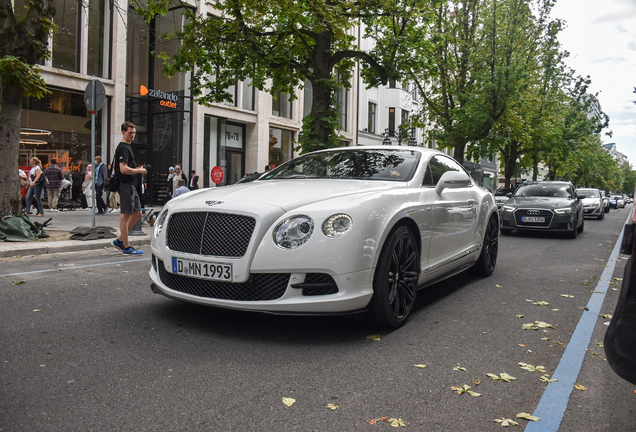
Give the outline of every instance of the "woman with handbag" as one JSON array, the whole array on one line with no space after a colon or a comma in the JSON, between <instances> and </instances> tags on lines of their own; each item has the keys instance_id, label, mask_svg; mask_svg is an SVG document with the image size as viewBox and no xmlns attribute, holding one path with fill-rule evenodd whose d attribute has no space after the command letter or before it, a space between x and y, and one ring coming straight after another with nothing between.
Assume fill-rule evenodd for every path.
<instances>
[{"instance_id":1,"label":"woman with handbag","mask_svg":"<svg viewBox=\"0 0 636 432\"><path fill-rule=\"evenodd\" d=\"M92 164L87 164L86 171L83 184L82 185L82 191L84 195L86 203L86 208L90 210L92 207L93 189L92 184L93 186L92 179Z\"/></svg>"},{"instance_id":2,"label":"woman with handbag","mask_svg":"<svg viewBox=\"0 0 636 432\"><path fill-rule=\"evenodd\" d=\"M30 184L27 192L26 201L27 213L30 214L31 199L34 197L36 202L37 212L36 217L43 217L43 205L41 199L42 192L44 188L46 177L42 171L41 162L37 157L33 157L29 160L32 167L29 173Z\"/></svg>"}]
</instances>

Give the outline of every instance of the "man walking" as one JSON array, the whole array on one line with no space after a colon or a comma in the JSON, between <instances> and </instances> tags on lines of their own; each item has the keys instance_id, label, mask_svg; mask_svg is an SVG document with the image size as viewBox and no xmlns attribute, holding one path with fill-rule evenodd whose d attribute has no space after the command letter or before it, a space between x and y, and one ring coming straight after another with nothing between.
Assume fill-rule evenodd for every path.
<instances>
[{"instance_id":1,"label":"man walking","mask_svg":"<svg viewBox=\"0 0 636 432\"><path fill-rule=\"evenodd\" d=\"M185 180L181 179L177 181L179 186L173 193L173 198L175 198L180 195L189 192L190 190L189 188L185 186Z\"/></svg>"},{"instance_id":2,"label":"man walking","mask_svg":"<svg viewBox=\"0 0 636 432\"><path fill-rule=\"evenodd\" d=\"M45 169L45 174L49 182L47 187L48 191L48 201L50 212L59 212L57 206L62 186L62 181L64 177L62 170L57 166L57 159L51 159L51 163L49 167Z\"/></svg>"},{"instance_id":3,"label":"man walking","mask_svg":"<svg viewBox=\"0 0 636 432\"><path fill-rule=\"evenodd\" d=\"M96 166L94 172L95 178L96 200L97 210L97 214L102 215L106 214L108 208L104 201L102 196L103 192L104 184L108 174L107 172L108 170L106 166L102 163L102 159L100 156L96 156L95 159Z\"/></svg>"},{"instance_id":4,"label":"man walking","mask_svg":"<svg viewBox=\"0 0 636 432\"><path fill-rule=\"evenodd\" d=\"M190 189L188 190L195 190L199 189L198 183L199 177L196 173L195 170L191 170L190 180L188 188Z\"/></svg>"},{"instance_id":5,"label":"man walking","mask_svg":"<svg viewBox=\"0 0 636 432\"><path fill-rule=\"evenodd\" d=\"M144 253L140 250L137 250L129 244L128 233L132 229L136 222L140 220L142 215L141 210L140 199L137 193L137 184L139 175L145 175L147 172L145 168L138 168L131 145L136 133L136 126L131 122L127 121L121 125L122 137L122 142L119 143L115 153L115 175L119 180L119 186L118 191L120 198L120 234L118 238L113 241L113 245L121 250L124 255L136 255Z\"/></svg>"}]
</instances>

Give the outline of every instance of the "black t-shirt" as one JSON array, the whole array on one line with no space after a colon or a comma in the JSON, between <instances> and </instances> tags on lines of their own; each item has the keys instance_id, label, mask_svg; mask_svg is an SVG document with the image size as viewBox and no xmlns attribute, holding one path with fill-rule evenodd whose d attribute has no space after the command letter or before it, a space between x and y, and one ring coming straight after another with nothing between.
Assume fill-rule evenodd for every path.
<instances>
[{"instance_id":1,"label":"black t-shirt","mask_svg":"<svg viewBox=\"0 0 636 432\"><path fill-rule=\"evenodd\" d=\"M120 142L116 150L115 157L116 162L115 165L115 175L119 177L121 183L126 183L137 184L138 182L137 180L138 174L129 175L121 174L120 167L120 162L126 162L129 168L137 168L137 164L135 158L131 145L124 142Z\"/></svg>"}]
</instances>

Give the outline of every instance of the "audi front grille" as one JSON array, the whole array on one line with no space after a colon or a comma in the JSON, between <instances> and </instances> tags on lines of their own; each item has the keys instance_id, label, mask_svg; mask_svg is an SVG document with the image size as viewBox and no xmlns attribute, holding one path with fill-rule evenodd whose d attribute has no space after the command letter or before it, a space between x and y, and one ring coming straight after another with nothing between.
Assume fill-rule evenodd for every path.
<instances>
[{"instance_id":1,"label":"audi front grille","mask_svg":"<svg viewBox=\"0 0 636 432\"><path fill-rule=\"evenodd\" d=\"M240 215L210 212L184 212L171 215L167 225L167 247L174 251L203 255L239 258L245 255L256 224L254 217Z\"/></svg>"},{"instance_id":2,"label":"audi front grille","mask_svg":"<svg viewBox=\"0 0 636 432\"><path fill-rule=\"evenodd\" d=\"M517 209L514 213L517 226L522 227L542 227L546 228L550 226L553 217L553 213L551 210L539 209ZM541 222L532 222L522 221L522 218L527 216L534 217L543 217L545 221Z\"/></svg>"}]
</instances>

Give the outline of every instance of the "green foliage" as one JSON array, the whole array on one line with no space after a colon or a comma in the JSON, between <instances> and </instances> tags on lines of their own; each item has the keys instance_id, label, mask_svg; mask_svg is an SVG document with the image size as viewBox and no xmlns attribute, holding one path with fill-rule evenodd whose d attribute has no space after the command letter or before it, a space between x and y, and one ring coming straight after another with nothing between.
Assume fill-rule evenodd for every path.
<instances>
[{"instance_id":1,"label":"green foliage","mask_svg":"<svg viewBox=\"0 0 636 432\"><path fill-rule=\"evenodd\" d=\"M24 90L25 96L34 96L41 99L45 94L50 94L46 83L39 74L39 69L37 65L30 65L23 62L19 59L13 56L8 55L0 59L0 76L2 76L2 86L16 86Z\"/></svg>"}]
</instances>

